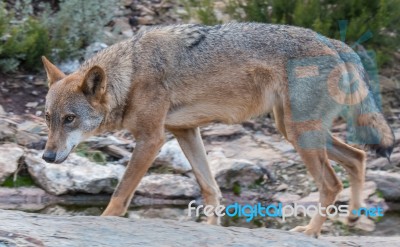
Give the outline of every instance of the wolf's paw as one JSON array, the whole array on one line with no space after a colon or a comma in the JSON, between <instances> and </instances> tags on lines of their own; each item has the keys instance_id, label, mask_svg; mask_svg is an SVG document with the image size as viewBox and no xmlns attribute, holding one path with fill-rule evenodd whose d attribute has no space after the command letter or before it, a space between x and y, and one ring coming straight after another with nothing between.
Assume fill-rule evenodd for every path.
<instances>
[{"instance_id":1,"label":"wolf's paw","mask_svg":"<svg viewBox=\"0 0 400 247\"><path fill-rule=\"evenodd\" d=\"M105 211L101 214L101 217L110 216L124 216L126 211L119 209L115 208L111 208L107 207Z\"/></svg>"},{"instance_id":2,"label":"wolf's paw","mask_svg":"<svg viewBox=\"0 0 400 247\"><path fill-rule=\"evenodd\" d=\"M318 238L320 234L320 229L313 228L312 226L308 225L304 226L298 226L290 230L292 232L301 232L309 236L311 236L315 238Z\"/></svg>"},{"instance_id":3,"label":"wolf's paw","mask_svg":"<svg viewBox=\"0 0 400 247\"><path fill-rule=\"evenodd\" d=\"M213 216L209 216L207 219L207 224L212 225L220 225L220 217L219 217L215 215Z\"/></svg>"}]
</instances>

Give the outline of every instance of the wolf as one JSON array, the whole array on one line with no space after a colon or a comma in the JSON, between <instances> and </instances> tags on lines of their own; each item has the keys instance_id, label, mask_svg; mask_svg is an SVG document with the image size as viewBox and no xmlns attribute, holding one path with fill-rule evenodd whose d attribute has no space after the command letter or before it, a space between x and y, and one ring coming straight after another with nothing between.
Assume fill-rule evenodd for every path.
<instances>
[{"instance_id":1,"label":"wolf","mask_svg":"<svg viewBox=\"0 0 400 247\"><path fill-rule=\"evenodd\" d=\"M320 193L319 201L323 207L333 204L342 186L328 160L332 160L342 165L348 173L351 186L350 211L361 206L366 163L366 153L333 136L329 130L333 120L346 108L354 124L353 133L360 143L376 151L381 156L390 157L394 143L394 134L381 113L370 88L368 76L360 61L359 56L348 46L342 42L324 37L311 30L294 26L250 23L232 23L214 26L191 24L153 27L139 32L131 39L117 43L99 52L83 63L76 72L66 75L46 58L42 58L49 86L45 108L45 118L50 131L43 156L46 162L62 163L77 144L89 136L109 131L128 129L134 136L137 143L125 172L102 216L120 216L125 214L138 184L152 163L164 141L165 130L173 133L190 163L206 204L216 207L220 204L221 192L210 170L199 127L214 122L229 124L240 123L252 117L272 111L277 129L294 146L316 183ZM316 214L306 226L298 226L292 230L314 236L319 236L325 216ZM212 216L206 220L211 224L218 224L218 217ZM357 217L349 215L349 222L357 221Z\"/></svg>"}]
</instances>

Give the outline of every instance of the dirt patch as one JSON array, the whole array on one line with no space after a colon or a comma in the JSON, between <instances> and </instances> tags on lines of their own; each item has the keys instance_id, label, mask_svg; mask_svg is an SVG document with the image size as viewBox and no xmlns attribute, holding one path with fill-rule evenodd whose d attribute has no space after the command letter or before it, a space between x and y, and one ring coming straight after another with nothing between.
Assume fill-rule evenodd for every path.
<instances>
[{"instance_id":1,"label":"dirt patch","mask_svg":"<svg viewBox=\"0 0 400 247\"><path fill-rule=\"evenodd\" d=\"M47 92L48 88L45 79L45 75L30 75L19 73L15 74L0 74L0 104L6 112L11 112L18 115L28 113L34 114L38 116L43 116L44 107L45 101L45 96Z\"/></svg>"}]
</instances>

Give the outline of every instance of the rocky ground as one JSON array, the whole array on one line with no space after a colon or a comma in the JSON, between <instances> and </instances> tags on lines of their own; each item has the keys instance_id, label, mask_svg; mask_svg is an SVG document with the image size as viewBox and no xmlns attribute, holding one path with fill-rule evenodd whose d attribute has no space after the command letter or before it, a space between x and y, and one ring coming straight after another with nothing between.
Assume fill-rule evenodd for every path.
<instances>
[{"instance_id":1,"label":"rocky ground","mask_svg":"<svg viewBox=\"0 0 400 247\"><path fill-rule=\"evenodd\" d=\"M124 131L109 133L91 138L80 145L65 163L60 165L48 164L40 159L47 137L47 128L43 120L44 98L47 89L44 74L30 75L21 73L12 75L0 75L0 185L0 208L39 212L48 214L69 215L99 215L109 199L110 195L124 172L125 166L135 146L135 142L130 134ZM257 202L270 203L297 203L305 205L316 203L318 196L316 187L295 150L277 133L271 116L267 115L246 122L242 124L229 126L218 124L214 124L201 129L212 171L224 195L223 204L235 202L253 204ZM167 141L150 170L141 183L132 203L132 209L127 217L134 218L167 218L182 221L202 221L204 217L195 218L187 216L186 206L190 200L195 199L200 202L200 191L189 164L172 135L167 133ZM398 75L387 72L380 77L383 100L383 110L394 131L397 141L390 165L384 158L376 158L374 154L368 154L367 182L364 193L366 205L383 207L391 218L373 219L363 218L355 228L349 228L343 224L344 219L331 219L326 222L323 230L325 234L335 235L372 234L371 231L383 224L396 226L400 220L392 215L399 213L400 191L400 120L400 87ZM105 30L109 43L132 36L136 31L149 25L182 22L183 5L177 9L168 1L136 1L125 1L113 21ZM289 229L299 224L305 224L309 219L301 217L289 219L285 222L278 218L258 218L249 223L242 219L234 219L225 217L222 223L226 226L264 227L282 229ZM347 204L349 199L348 179L343 169L338 164L331 163L346 188L338 198L338 204ZM345 139L346 129L345 122L337 121L333 128L333 133ZM108 45L96 42L87 48L86 57ZM59 65L67 72L75 69L79 62L78 60ZM391 229L386 235L400 234L395 230Z\"/></svg>"},{"instance_id":2,"label":"rocky ground","mask_svg":"<svg viewBox=\"0 0 400 247\"><path fill-rule=\"evenodd\" d=\"M314 247L322 246L327 247L334 246L345 247L376 247L384 245L388 247L398 246L399 237L322 237L318 240L299 233L270 229L254 229L250 230L245 228L233 227L226 228L191 222L181 222L169 220L151 219L134 220L117 217L87 217L77 216L73 217L63 216L47 216L11 211L0 210L0 217L2 221L0 228L0 246L30 246L34 247L49 246L99 246L161 246L186 246L190 244L196 246L259 246L263 245L279 247L283 246Z\"/></svg>"}]
</instances>

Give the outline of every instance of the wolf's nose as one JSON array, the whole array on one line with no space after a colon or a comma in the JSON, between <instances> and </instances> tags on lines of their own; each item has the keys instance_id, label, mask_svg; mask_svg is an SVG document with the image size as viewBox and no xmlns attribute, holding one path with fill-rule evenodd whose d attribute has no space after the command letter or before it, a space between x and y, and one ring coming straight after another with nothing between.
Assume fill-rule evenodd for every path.
<instances>
[{"instance_id":1,"label":"wolf's nose","mask_svg":"<svg viewBox=\"0 0 400 247\"><path fill-rule=\"evenodd\" d=\"M53 163L54 162L56 158L56 154L55 152L46 150L43 155L42 157L45 161L49 163Z\"/></svg>"}]
</instances>

